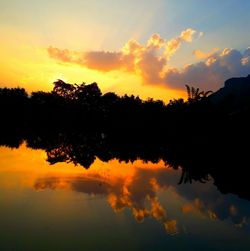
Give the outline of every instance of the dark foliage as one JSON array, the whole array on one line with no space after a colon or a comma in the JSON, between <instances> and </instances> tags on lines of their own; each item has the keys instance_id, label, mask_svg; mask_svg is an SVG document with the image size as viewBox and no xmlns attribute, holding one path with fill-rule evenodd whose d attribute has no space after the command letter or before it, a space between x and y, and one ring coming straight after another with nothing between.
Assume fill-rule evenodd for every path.
<instances>
[{"instance_id":1,"label":"dark foliage","mask_svg":"<svg viewBox=\"0 0 250 251\"><path fill-rule=\"evenodd\" d=\"M240 102L235 102L233 92L227 91L228 95L214 93L208 97L209 92L201 92L197 89L187 86L188 100L184 101L183 99L173 100L166 104L159 100L150 99L144 102L138 97L125 95L121 97L113 93L102 94L96 83L90 84L73 85L57 80L52 92L33 92L29 97L24 89L17 88L13 89L0 89L1 118L0 145L11 147L17 147L25 140L28 147L36 149L44 149L47 153L47 161L51 164L59 162L72 162L88 168L96 158L106 161L114 159L127 162L139 159L156 163L161 160L176 169L181 168L183 173L179 183L198 181L204 182L211 176L219 189L223 192L231 192L250 199L250 192L246 185L248 181L247 174L249 166L248 153L248 147L250 140L249 127L250 103L245 101L243 106L239 106ZM245 82L250 86L249 76ZM246 101L246 92L243 93Z\"/></svg>"}]
</instances>

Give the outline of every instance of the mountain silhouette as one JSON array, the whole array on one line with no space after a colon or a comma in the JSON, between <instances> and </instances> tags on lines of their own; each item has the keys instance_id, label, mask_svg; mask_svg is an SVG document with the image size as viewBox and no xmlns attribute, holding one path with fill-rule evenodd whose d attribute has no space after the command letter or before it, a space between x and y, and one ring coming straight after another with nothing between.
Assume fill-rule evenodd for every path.
<instances>
[{"instance_id":1,"label":"mountain silhouette","mask_svg":"<svg viewBox=\"0 0 250 251\"><path fill-rule=\"evenodd\" d=\"M226 104L230 112L237 112L244 109L248 108L250 105L250 75L246 76L248 77L231 78L225 81L224 87L215 92L211 95L210 94L209 98L213 103L217 105L220 104Z\"/></svg>"}]
</instances>

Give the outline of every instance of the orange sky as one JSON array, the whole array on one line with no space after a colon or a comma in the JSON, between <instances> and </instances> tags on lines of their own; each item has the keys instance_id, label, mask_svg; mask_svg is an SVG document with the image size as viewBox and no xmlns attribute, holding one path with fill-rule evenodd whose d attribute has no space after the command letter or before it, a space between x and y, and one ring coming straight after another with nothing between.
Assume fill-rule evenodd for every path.
<instances>
[{"instance_id":1,"label":"orange sky","mask_svg":"<svg viewBox=\"0 0 250 251\"><path fill-rule=\"evenodd\" d=\"M52 83L57 79L61 79L70 83L88 83L97 82L103 92L113 91L121 95L126 94L138 95L144 99L151 97L167 101L174 98L186 97L185 83L204 90L218 90L227 78L250 75L250 53L248 33L242 29L249 20L248 11L250 2L245 1L239 5L237 1L217 2L219 1L199 2L193 0L180 4L172 0L158 0L142 2L129 0L125 2L119 0L115 2L110 0L97 1L63 0L33 2L20 0L14 1L1 1L0 6L0 32L1 36L0 45L0 87L11 87L22 86L30 92L39 90L50 91L53 87Z\"/></svg>"},{"instance_id":2,"label":"orange sky","mask_svg":"<svg viewBox=\"0 0 250 251\"><path fill-rule=\"evenodd\" d=\"M146 99L150 97L167 101L170 99L185 96L185 92L183 91L170 90L160 85L153 85L145 84L140 74L136 74L133 72L125 71L118 69L107 72L96 69L90 69L81 65L74 64L66 62L61 62L54 59L49 56L47 49L40 40L31 34L24 34L15 29L8 29L6 28L4 40L0 40L0 52L1 56L0 61L0 86L15 87L20 86L25 88L28 92L40 90L50 91L53 87L53 82L58 78L70 83L79 83L84 82L88 83L97 82L103 92L113 91L121 95L124 94L130 94L139 95L141 98ZM13 36L18 39L13 40Z\"/></svg>"}]
</instances>

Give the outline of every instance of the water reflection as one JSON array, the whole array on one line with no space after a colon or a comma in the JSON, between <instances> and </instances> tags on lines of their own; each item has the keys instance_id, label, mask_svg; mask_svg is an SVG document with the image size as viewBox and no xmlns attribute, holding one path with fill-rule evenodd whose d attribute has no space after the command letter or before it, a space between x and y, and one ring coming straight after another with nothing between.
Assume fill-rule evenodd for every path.
<instances>
[{"instance_id":1,"label":"water reflection","mask_svg":"<svg viewBox=\"0 0 250 251\"><path fill-rule=\"evenodd\" d=\"M156 242L157 238L162 246L159 250L164 250L165 240L160 233L165 231L165 236L194 236L205 241L205 236L210 236L217 231L223 233L224 239L233 234L235 238L246 241L244 245L249 247L250 241L245 235L250 233L249 221L250 215L250 206L249 202L231 194L223 195L213 185L213 179L206 183L194 182L190 184L178 184L182 170L174 170L162 161L155 163L145 163L139 160L127 163L116 160L112 160L106 163L96 159L89 169L84 169L80 166L74 166L74 164L58 163L54 165L48 165L45 152L41 150L32 150L23 145L18 149L12 150L2 146L0 150L0 184L3 196L0 200L2 205L6 205L0 210L9 219L8 215L19 214L20 208L24 208L31 218L36 217L49 217L51 223L47 223L46 228L65 210L60 221L72 222L74 217L75 209L71 209L67 198L69 192L71 198L75 198L75 207L83 207L82 202L87 205L91 202L91 207L83 210L78 221L83 221L87 217L99 218L91 223L94 229L101 227L107 216L110 220L110 226L114 235L119 228L116 222L120 217L126 217L126 222L122 226L126 229L134 222L140 223L144 230L149 232L156 231L158 236L151 236ZM31 205L35 205L36 197L43 201L40 210L44 212L39 216ZM105 204L110 206L118 219L113 218L107 212ZM8 224L21 224L11 220L3 223L8 228ZM16 201L14 207L10 201ZM131 233L130 241L134 232L130 229ZM148 235L144 232L143 240ZM178 238L173 247L177 246ZM13 235L13 230L7 230ZM105 203L100 206L102 199ZM29 197L31 204L27 203ZM46 207L54 209L49 211ZM127 218L128 213L132 218ZM58 201L63 200L57 206ZM18 202L17 197L22 199ZM102 215L102 219L97 215ZM44 230L40 230L44 235ZM99 233L103 235L104 231ZM135 231L143 231L138 229Z\"/></svg>"},{"instance_id":2,"label":"water reflection","mask_svg":"<svg viewBox=\"0 0 250 251\"><path fill-rule=\"evenodd\" d=\"M118 244L112 250L165 250L168 243L173 243L168 248L198 250L219 250L223 249L236 250L236 243L241 242L241 250L249 250L249 207L250 194L247 171L249 164L248 144L250 139L249 128L249 103L245 102L233 105L225 99L217 104L206 98L189 98L187 102L181 99L172 101L167 106L160 101L142 101L138 98L125 96L121 97L111 93L102 96L97 84L76 86L67 84L59 80L56 84L56 89L51 93L37 92L28 97L23 89L3 89L1 102L5 108L2 113L3 121L0 125L0 155L0 187L2 191L0 215L4 215L0 232L0 250L16 250L19 244L9 245L14 236L18 243L22 243L21 249L26 250L30 239L37 240L36 234L45 235L51 246L52 236L64 241L60 246L56 246L54 250L64 250L67 241L67 250L72 250L72 242L75 246L74 250L80 250L82 245L75 245L83 241L87 250L103 250L102 243L108 251L111 244ZM218 247L218 236L227 241L226 245ZM53 229L54 236L48 233L47 229ZM124 241L128 246L121 245L121 235ZM33 237L23 235L28 230ZM67 236L67 229L73 232ZM49 248L41 246L41 251ZM79 236L84 231L84 237Z\"/></svg>"},{"instance_id":3,"label":"water reflection","mask_svg":"<svg viewBox=\"0 0 250 251\"><path fill-rule=\"evenodd\" d=\"M158 198L158 194L163 191L171 193L174 198L181 201L180 210L183 214L193 214L200 218L206 218L212 220L230 220L233 227L244 228L248 231L250 230L248 225L249 221L250 213L249 203L236 197L231 195L223 196L213 187L211 183L204 186L200 184L186 185L176 185L178 180L179 172L168 170L158 167L149 170L146 168L135 168L129 175L123 176L113 176L111 171L110 177L91 171L83 175L68 177L51 176L39 178L35 181L34 187L36 190L53 189L67 189L95 196L102 195L106 197L108 202L114 211L118 213L128 207L132 214L137 221L141 223L146 217L150 217L161 223L169 234L175 234L178 232L177 225L181 225L181 223L177 224L177 220L170 217L166 207L162 205ZM117 162L117 168L120 168Z\"/></svg>"},{"instance_id":4,"label":"water reflection","mask_svg":"<svg viewBox=\"0 0 250 251\"><path fill-rule=\"evenodd\" d=\"M168 212L168 208L159 200L159 196L162 192L171 194L174 199L180 201L179 212L185 215L192 214L199 218L206 218L212 220L230 220L233 226L248 229L248 223L250 215L250 210L249 203L232 195L222 195L212 184L212 179L206 184L202 184L198 182L192 184L178 184L182 170L174 170L166 165L163 161L153 164L140 161L126 163L115 160L105 163L97 159L93 164L91 168L87 170L68 164L61 164L53 166L46 165L44 159L46 156L44 152L27 149L25 145L22 145L19 150L15 150L15 154L10 150L5 148L1 148L1 173L20 173L23 175L22 180L26 180L26 185L33 187L36 191L53 190L63 189L86 194L93 196L104 196L114 211L118 213L125 209L129 209L136 220L141 223L146 218L152 218L161 223L162 225L169 234L175 234L183 229L183 226ZM5 163L8 163L8 169L4 170ZM4 156L4 152L7 157L5 160ZM8 180L13 180L10 176ZM11 162L8 158L12 158Z\"/></svg>"},{"instance_id":5,"label":"water reflection","mask_svg":"<svg viewBox=\"0 0 250 251\"><path fill-rule=\"evenodd\" d=\"M83 175L62 177L58 176L51 176L39 178L35 181L34 187L36 190L53 189L67 189L95 196L104 195L114 212L118 213L127 208L130 210L133 216L139 223L143 222L145 218L150 217L161 223L169 234L177 234L177 221L168 217L167 211L159 201L157 194L161 189L166 190L169 184L164 184L160 185L157 180L157 177L162 174L166 173L170 174L169 179L172 175L170 170L166 171L165 168L159 167L152 167L148 170L144 168L130 166L131 170L124 175L118 174L113 174L110 168L107 175L107 170L103 174L96 171L91 171L91 170ZM116 162L114 168L118 168L121 169L121 165ZM176 180L176 176L172 178Z\"/></svg>"},{"instance_id":6,"label":"water reflection","mask_svg":"<svg viewBox=\"0 0 250 251\"><path fill-rule=\"evenodd\" d=\"M24 141L29 148L45 150L47 157L47 161L52 164L63 162L79 165L87 169L98 159L105 162L115 159L126 162L133 162L139 159L145 162L157 163L162 160L165 165L175 169L181 168L182 172L179 177L179 183L191 183L194 181L207 182L211 176L217 188L223 193L233 193L238 195L243 198L250 199L250 192L247 187L248 179L245 168L249 163L247 148L245 148L243 143L248 140L246 136L244 138L237 134L229 136L224 135L222 139L216 142L208 140L204 142L200 141L179 140L184 135L180 135L176 141L167 135L162 135L156 131L152 132L146 136L145 131L137 130L124 131L124 132L108 130L103 131L95 130L62 131L57 128L50 128L21 132L8 129L0 131L1 136L0 145L6 146L12 148L18 148Z\"/></svg>"}]
</instances>

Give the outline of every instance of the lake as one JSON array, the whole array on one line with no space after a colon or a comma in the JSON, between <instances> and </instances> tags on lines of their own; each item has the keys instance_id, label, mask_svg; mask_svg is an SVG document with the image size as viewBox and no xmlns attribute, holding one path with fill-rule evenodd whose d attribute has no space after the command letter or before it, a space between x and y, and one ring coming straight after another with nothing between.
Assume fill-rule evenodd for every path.
<instances>
[{"instance_id":1,"label":"lake","mask_svg":"<svg viewBox=\"0 0 250 251\"><path fill-rule=\"evenodd\" d=\"M126 163L114 159L107 162L103 162L97 158L88 170L81 166L70 163L57 163L51 166L47 161L46 151L27 148L24 142L18 149L14 148L0 147L0 213L1 217L0 240L0 250L155 250L250 250L250 202L245 199L240 199L236 194L221 194L213 184L212 177L207 183L196 182L180 184L181 170L174 170L161 161L157 163L145 162L138 160Z\"/></svg>"}]
</instances>

